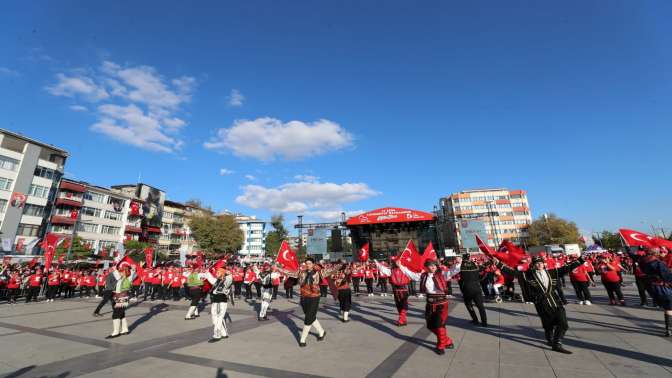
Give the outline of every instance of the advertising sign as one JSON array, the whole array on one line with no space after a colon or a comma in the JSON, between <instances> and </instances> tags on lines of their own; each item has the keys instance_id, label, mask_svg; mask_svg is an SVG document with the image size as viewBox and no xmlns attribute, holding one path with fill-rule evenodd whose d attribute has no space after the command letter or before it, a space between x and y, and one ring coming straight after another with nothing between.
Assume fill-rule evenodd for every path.
<instances>
[{"instance_id":1,"label":"advertising sign","mask_svg":"<svg viewBox=\"0 0 672 378\"><path fill-rule=\"evenodd\" d=\"M308 229L307 248L307 255L323 255L327 253L327 238L325 229Z\"/></svg>"},{"instance_id":2,"label":"advertising sign","mask_svg":"<svg viewBox=\"0 0 672 378\"><path fill-rule=\"evenodd\" d=\"M461 240L461 247L471 249L478 249L478 247L475 236L476 234L484 241L488 240L488 235L483 221L475 220L459 220L458 223L458 227L459 233Z\"/></svg>"}]
</instances>

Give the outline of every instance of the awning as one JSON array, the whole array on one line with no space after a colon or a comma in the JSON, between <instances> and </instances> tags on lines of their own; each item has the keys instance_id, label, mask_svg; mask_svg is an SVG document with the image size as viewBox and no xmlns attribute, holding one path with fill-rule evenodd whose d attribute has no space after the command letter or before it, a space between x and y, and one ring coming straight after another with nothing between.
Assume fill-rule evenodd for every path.
<instances>
[{"instance_id":1,"label":"awning","mask_svg":"<svg viewBox=\"0 0 672 378\"><path fill-rule=\"evenodd\" d=\"M151 226L148 226L146 229L146 231L150 233L154 233L161 234L162 232L160 228Z\"/></svg>"},{"instance_id":2,"label":"awning","mask_svg":"<svg viewBox=\"0 0 672 378\"><path fill-rule=\"evenodd\" d=\"M77 221L76 220L69 217L55 215L51 217L51 224L68 225L73 225Z\"/></svg>"},{"instance_id":3,"label":"awning","mask_svg":"<svg viewBox=\"0 0 672 378\"><path fill-rule=\"evenodd\" d=\"M142 234L142 230L141 227L137 227L129 225L128 224L125 228L125 232L128 233Z\"/></svg>"},{"instance_id":4,"label":"awning","mask_svg":"<svg viewBox=\"0 0 672 378\"><path fill-rule=\"evenodd\" d=\"M66 181L61 181L59 188L63 190L67 190L80 193L84 193L86 191L86 187L83 185L70 182Z\"/></svg>"},{"instance_id":5,"label":"awning","mask_svg":"<svg viewBox=\"0 0 672 378\"><path fill-rule=\"evenodd\" d=\"M62 198L57 198L55 202L56 206L64 206L81 207L83 203L74 200Z\"/></svg>"}]
</instances>

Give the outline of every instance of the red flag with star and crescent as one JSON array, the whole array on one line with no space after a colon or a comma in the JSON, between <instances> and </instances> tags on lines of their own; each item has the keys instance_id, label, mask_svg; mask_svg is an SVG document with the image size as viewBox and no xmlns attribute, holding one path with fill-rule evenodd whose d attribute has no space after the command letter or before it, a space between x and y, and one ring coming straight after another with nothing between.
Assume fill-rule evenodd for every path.
<instances>
[{"instance_id":1,"label":"red flag with star and crescent","mask_svg":"<svg viewBox=\"0 0 672 378\"><path fill-rule=\"evenodd\" d=\"M283 240L278 252L277 256L276 261L280 264L286 269L292 271L298 271L299 267L298 259L295 252L291 250L291 249L287 241Z\"/></svg>"},{"instance_id":2,"label":"red flag with star and crescent","mask_svg":"<svg viewBox=\"0 0 672 378\"><path fill-rule=\"evenodd\" d=\"M516 267L519 263L522 256L513 253L509 253L500 251L496 251L483 242L478 235L474 235L476 239L478 247L482 252L488 256L496 258L506 265L510 267Z\"/></svg>"},{"instance_id":3,"label":"red flag with star and crescent","mask_svg":"<svg viewBox=\"0 0 672 378\"><path fill-rule=\"evenodd\" d=\"M430 241L426 248L425 249L422 256L424 260L431 260L435 261L439 259L436 252L431 241Z\"/></svg>"},{"instance_id":4,"label":"red flag with star and crescent","mask_svg":"<svg viewBox=\"0 0 672 378\"><path fill-rule=\"evenodd\" d=\"M422 255L420 255L415 245L412 240L409 240L407 244L405 249L400 254L398 259L399 263L403 265L410 270L415 272L419 272L423 271L424 267L424 260Z\"/></svg>"},{"instance_id":5,"label":"red flag with star and crescent","mask_svg":"<svg viewBox=\"0 0 672 378\"><path fill-rule=\"evenodd\" d=\"M369 242L365 243L359 251L358 258L360 262L364 262L368 261L369 257Z\"/></svg>"},{"instance_id":6,"label":"red flag with star and crescent","mask_svg":"<svg viewBox=\"0 0 672 378\"><path fill-rule=\"evenodd\" d=\"M633 230L627 229L619 229L619 233L627 246L634 247L642 246L646 248L660 247L664 247L669 250L672 249L672 241L657 237L649 235L645 233Z\"/></svg>"},{"instance_id":7,"label":"red flag with star and crescent","mask_svg":"<svg viewBox=\"0 0 672 378\"><path fill-rule=\"evenodd\" d=\"M55 254L55 249L60 238L59 234L52 233L48 233L44 239L42 243L42 247L44 248L45 268L45 272L48 272L51 266L53 258Z\"/></svg>"}]
</instances>

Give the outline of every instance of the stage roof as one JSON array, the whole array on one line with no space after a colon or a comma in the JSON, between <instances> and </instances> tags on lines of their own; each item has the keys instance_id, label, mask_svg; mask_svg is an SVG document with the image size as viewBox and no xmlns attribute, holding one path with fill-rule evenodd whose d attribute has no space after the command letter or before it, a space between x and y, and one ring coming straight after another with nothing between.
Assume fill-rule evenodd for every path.
<instances>
[{"instance_id":1,"label":"stage roof","mask_svg":"<svg viewBox=\"0 0 672 378\"><path fill-rule=\"evenodd\" d=\"M387 223L417 222L422 221L432 221L434 217L433 214L421 211L409 209L399 208L387 207L374 210L349 218L346 223L348 226L374 224Z\"/></svg>"}]
</instances>

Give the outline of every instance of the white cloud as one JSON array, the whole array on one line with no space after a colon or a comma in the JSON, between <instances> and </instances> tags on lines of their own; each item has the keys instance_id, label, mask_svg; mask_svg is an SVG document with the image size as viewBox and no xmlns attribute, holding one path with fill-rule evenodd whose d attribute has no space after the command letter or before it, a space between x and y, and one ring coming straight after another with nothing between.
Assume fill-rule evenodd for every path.
<instances>
[{"instance_id":1,"label":"white cloud","mask_svg":"<svg viewBox=\"0 0 672 378\"><path fill-rule=\"evenodd\" d=\"M303 214L309 217L314 217L322 221L333 222L340 221L342 212L345 212L346 216L346 219L366 212L363 210L344 210L336 209L334 210L320 210L308 211Z\"/></svg>"},{"instance_id":2,"label":"white cloud","mask_svg":"<svg viewBox=\"0 0 672 378\"><path fill-rule=\"evenodd\" d=\"M219 172L219 173L221 176L230 175L234 173L235 173L235 171L228 169L225 168L221 168Z\"/></svg>"},{"instance_id":3,"label":"white cloud","mask_svg":"<svg viewBox=\"0 0 672 378\"><path fill-rule=\"evenodd\" d=\"M57 83L54 85L46 87L47 92L48 92L55 96L60 96L71 97L80 96L89 101L96 102L110 97L105 89L94 82L91 78L84 76L68 76L62 73L56 75L57 79Z\"/></svg>"},{"instance_id":4,"label":"white cloud","mask_svg":"<svg viewBox=\"0 0 672 378\"><path fill-rule=\"evenodd\" d=\"M229 96L228 97L228 102L229 106L236 107L242 107L245 100L245 96L237 89L232 89Z\"/></svg>"},{"instance_id":5,"label":"white cloud","mask_svg":"<svg viewBox=\"0 0 672 378\"><path fill-rule=\"evenodd\" d=\"M97 70L73 70L73 74L57 73L56 83L45 88L52 95L69 97L101 104L96 107L97 122L91 126L91 130L101 133L123 143L154 151L173 152L181 148L183 142L177 135L188 123L176 115L182 106L190 101L197 81L192 77L184 76L169 80L160 75L155 68L148 66L129 66L125 67L110 61L104 61ZM87 109L80 105L74 105L70 107L73 111L83 111Z\"/></svg>"},{"instance_id":6,"label":"white cloud","mask_svg":"<svg viewBox=\"0 0 672 378\"><path fill-rule=\"evenodd\" d=\"M254 120L236 120L232 127L219 129L216 136L204 144L205 148L219 151L230 150L237 156L254 158L265 161L274 160L277 156L290 160L296 160L352 146L353 136L338 124L328 120L323 119L313 123L307 123L300 121L292 121L284 123L277 119L265 117Z\"/></svg>"},{"instance_id":7,"label":"white cloud","mask_svg":"<svg viewBox=\"0 0 672 378\"><path fill-rule=\"evenodd\" d=\"M256 177L250 174L248 174L244 176L247 180L254 181L256 180Z\"/></svg>"},{"instance_id":8,"label":"white cloud","mask_svg":"<svg viewBox=\"0 0 672 378\"><path fill-rule=\"evenodd\" d=\"M309 182L294 182L272 188L256 185L248 185L243 187L243 193L235 199L237 203L256 209L264 209L279 212L300 212L340 208L341 204L353 202L379 195L380 193L372 189L366 183L345 183L341 184Z\"/></svg>"},{"instance_id":9,"label":"white cloud","mask_svg":"<svg viewBox=\"0 0 672 378\"><path fill-rule=\"evenodd\" d=\"M15 77L20 75L19 74L18 71L10 69L6 67L0 67L0 76L4 75L5 76L11 76Z\"/></svg>"},{"instance_id":10,"label":"white cloud","mask_svg":"<svg viewBox=\"0 0 672 378\"><path fill-rule=\"evenodd\" d=\"M84 106L78 105L71 105L69 108L74 111L80 112L84 112L88 111L88 108Z\"/></svg>"},{"instance_id":11,"label":"white cloud","mask_svg":"<svg viewBox=\"0 0 672 378\"><path fill-rule=\"evenodd\" d=\"M169 136L164 133L160 124L157 119L147 114L137 106L133 104L122 106L110 104L102 105L97 108L101 120L90 127L94 131L99 132L121 142L154 151L165 152L170 152L181 149L182 141Z\"/></svg>"},{"instance_id":12,"label":"white cloud","mask_svg":"<svg viewBox=\"0 0 672 378\"><path fill-rule=\"evenodd\" d=\"M319 179L319 177L311 175L303 175L299 174L301 175L295 175L294 178L295 179L298 181L305 182L317 182Z\"/></svg>"}]
</instances>

